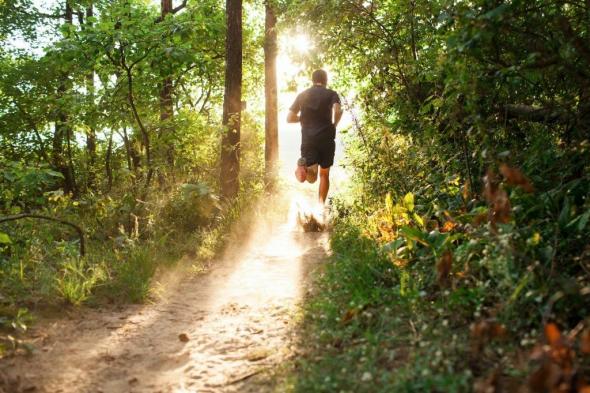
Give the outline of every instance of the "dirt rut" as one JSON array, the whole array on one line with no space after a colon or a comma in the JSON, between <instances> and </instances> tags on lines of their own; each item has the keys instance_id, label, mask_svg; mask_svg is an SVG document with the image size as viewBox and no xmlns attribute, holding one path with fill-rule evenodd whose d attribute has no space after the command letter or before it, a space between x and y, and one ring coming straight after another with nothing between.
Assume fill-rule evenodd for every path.
<instances>
[{"instance_id":1,"label":"dirt rut","mask_svg":"<svg viewBox=\"0 0 590 393\"><path fill-rule=\"evenodd\" d=\"M40 321L31 332L36 350L32 356L2 360L0 364L8 391L66 393L99 392L109 393L126 392L258 392L268 390L261 375L293 355L292 338L294 331L293 316L305 290L306 277L313 266L325 261L328 250L327 233L304 233L296 231L288 221L285 207L279 214L267 215L242 229L246 233L251 233L247 240L238 233L235 243L208 272L199 276L177 280L162 299L150 305L130 306L117 310L90 310L68 318Z\"/></svg>"}]
</instances>

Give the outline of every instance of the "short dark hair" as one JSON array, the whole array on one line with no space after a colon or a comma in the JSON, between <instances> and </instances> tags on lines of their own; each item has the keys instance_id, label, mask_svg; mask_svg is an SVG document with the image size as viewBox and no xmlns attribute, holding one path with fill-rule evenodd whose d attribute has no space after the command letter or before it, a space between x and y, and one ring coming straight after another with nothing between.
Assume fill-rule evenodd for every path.
<instances>
[{"instance_id":1,"label":"short dark hair","mask_svg":"<svg viewBox=\"0 0 590 393\"><path fill-rule=\"evenodd\" d=\"M319 83L323 85L327 84L327 72L321 69L318 69L312 73L312 81L315 85L315 83Z\"/></svg>"}]
</instances>

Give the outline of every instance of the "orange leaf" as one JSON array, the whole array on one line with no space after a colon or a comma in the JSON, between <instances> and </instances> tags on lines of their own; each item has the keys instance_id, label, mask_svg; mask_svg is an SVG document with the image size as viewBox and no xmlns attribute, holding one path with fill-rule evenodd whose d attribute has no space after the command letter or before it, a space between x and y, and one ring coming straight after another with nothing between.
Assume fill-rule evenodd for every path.
<instances>
[{"instance_id":1,"label":"orange leaf","mask_svg":"<svg viewBox=\"0 0 590 393\"><path fill-rule=\"evenodd\" d=\"M452 266L452 254L450 251L446 251L443 255L438 262L436 266L438 275L438 282L442 284L446 282L450 274Z\"/></svg>"},{"instance_id":2,"label":"orange leaf","mask_svg":"<svg viewBox=\"0 0 590 393\"><path fill-rule=\"evenodd\" d=\"M556 324L552 323L549 323L545 325L545 336L548 343L551 347L556 347L561 346L562 342L562 336Z\"/></svg>"},{"instance_id":3,"label":"orange leaf","mask_svg":"<svg viewBox=\"0 0 590 393\"><path fill-rule=\"evenodd\" d=\"M344 324L348 323L350 321L358 314L359 310L355 308L354 309L350 309L346 311L346 312L341 318L341 323Z\"/></svg>"},{"instance_id":4,"label":"orange leaf","mask_svg":"<svg viewBox=\"0 0 590 393\"><path fill-rule=\"evenodd\" d=\"M525 191L529 193L534 192L534 187L528 179L519 169L511 167L506 164L500 164L500 171L505 178L508 184L515 186L519 186Z\"/></svg>"},{"instance_id":5,"label":"orange leaf","mask_svg":"<svg viewBox=\"0 0 590 393\"><path fill-rule=\"evenodd\" d=\"M451 221L446 221L443 226L440 230L441 233L449 232L453 230L457 225L455 222Z\"/></svg>"},{"instance_id":6,"label":"orange leaf","mask_svg":"<svg viewBox=\"0 0 590 393\"><path fill-rule=\"evenodd\" d=\"M586 329L582 334L580 338L580 348L582 353L586 354L590 354L590 329Z\"/></svg>"},{"instance_id":7,"label":"orange leaf","mask_svg":"<svg viewBox=\"0 0 590 393\"><path fill-rule=\"evenodd\" d=\"M467 182L463 185L461 190L462 192L462 196L464 201L468 201L471 197L471 183L468 179Z\"/></svg>"}]
</instances>

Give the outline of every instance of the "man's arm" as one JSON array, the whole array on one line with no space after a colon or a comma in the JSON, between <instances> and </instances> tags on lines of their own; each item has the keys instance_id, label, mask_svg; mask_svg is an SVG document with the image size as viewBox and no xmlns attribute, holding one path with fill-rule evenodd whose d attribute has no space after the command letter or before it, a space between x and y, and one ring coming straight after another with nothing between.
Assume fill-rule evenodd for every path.
<instances>
[{"instance_id":1,"label":"man's arm","mask_svg":"<svg viewBox=\"0 0 590 393\"><path fill-rule=\"evenodd\" d=\"M290 123L299 123L300 121L300 117L298 114L291 110L289 110L287 117L287 122Z\"/></svg>"},{"instance_id":2,"label":"man's arm","mask_svg":"<svg viewBox=\"0 0 590 393\"><path fill-rule=\"evenodd\" d=\"M340 103L334 103L333 106L332 111L333 109L333 123L335 127L336 127L341 119L342 115L343 115L343 111Z\"/></svg>"}]
</instances>

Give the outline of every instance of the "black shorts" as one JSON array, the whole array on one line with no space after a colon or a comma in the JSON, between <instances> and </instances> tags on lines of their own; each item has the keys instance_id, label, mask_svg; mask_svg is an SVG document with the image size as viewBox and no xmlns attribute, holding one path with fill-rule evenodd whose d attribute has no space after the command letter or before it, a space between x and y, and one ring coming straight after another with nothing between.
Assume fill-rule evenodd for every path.
<instances>
[{"instance_id":1,"label":"black shorts","mask_svg":"<svg viewBox=\"0 0 590 393\"><path fill-rule=\"evenodd\" d=\"M335 148L334 132L324 132L318 135L310 137L303 136L301 148L301 157L305 158L307 167L318 163L322 168L328 168L332 166L334 162Z\"/></svg>"}]
</instances>

